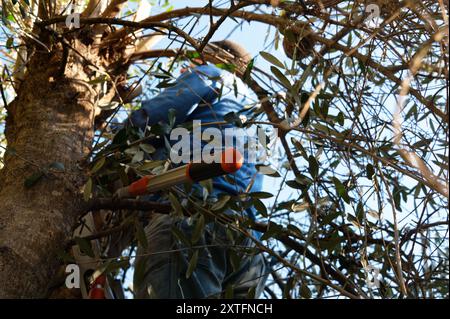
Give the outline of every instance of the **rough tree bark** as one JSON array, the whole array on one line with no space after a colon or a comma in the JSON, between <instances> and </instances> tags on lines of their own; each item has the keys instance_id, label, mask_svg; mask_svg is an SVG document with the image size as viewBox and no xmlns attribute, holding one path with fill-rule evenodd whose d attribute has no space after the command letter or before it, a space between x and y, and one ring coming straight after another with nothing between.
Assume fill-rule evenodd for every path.
<instances>
[{"instance_id":1,"label":"rough tree bark","mask_svg":"<svg viewBox=\"0 0 450 319\"><path fill-rule=\"evenodd\" d=\"M70 238L72 229L76 223L82 202L80 194L85 181L85 175L81 163L89 152L92 143L95 107L99 94L98 89L87 83L96 76L91 63L101 66L102 62L90 36L83 39L82 31L74 33L72 39L63 42L54 37L50 31L42 31L39 39L49 47L49 51L35 42L29 45L29 51L32 55L28 65L26 77L18 90L16 99L8 106L8 115L5 132L8 144L4 167L0 174L0 298L33 298L45 296L50 282L58 267L58 252L62 251L65 242ZM40 170L46 174L31 187L24 187L25 180ZM63 163L64 167L63 172L48 167L55 162Z\"/></svg>"}]
</instances>

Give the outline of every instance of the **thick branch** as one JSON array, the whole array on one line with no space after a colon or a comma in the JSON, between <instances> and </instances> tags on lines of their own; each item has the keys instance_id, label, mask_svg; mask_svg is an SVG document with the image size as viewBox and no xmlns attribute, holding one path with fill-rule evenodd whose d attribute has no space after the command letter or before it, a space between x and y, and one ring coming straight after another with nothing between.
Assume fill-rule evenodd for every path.
<instances>
[{"instance_id":1,"label":"thick branch","mask_svg":"<svg viewBox=\"0 0 450 319\"><path fill-rule=\"evenodd\" d=\"M147 21L138 22L114 18L94 17L96 18L80 18L80 24L87 25L105 24L112 25L120 25L135 29L149 28L152 29L159 28L166 29L170 31L174 32L183 38L194 48L198 51L199 45L197 41L188 34L182 30L169 23L155 22L145 22ZM67 16L61 16L46 20L41 22L37 22L36 25L43 27L48 26L54 24L65 22ZM102 44L106 43L108 40L107 38Z\"/></svg>"}]
</instances>

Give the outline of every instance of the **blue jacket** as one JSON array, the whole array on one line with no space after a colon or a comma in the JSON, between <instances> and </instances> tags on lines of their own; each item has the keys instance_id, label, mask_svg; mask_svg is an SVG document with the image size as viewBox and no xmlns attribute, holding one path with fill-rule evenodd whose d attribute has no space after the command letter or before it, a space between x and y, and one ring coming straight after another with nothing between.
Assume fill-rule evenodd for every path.
<instances>
[{"instance_id":1,"label":"blue jacket","mask_svg":"<svg viewBox=\"0 0 450 319\"><path fill-rule=\"evenodd\" d=\"M249 90L243 82L232 74L211 65L202 65L188 70L179 77L174 85L166 89L152 99L142 102L142 107L131 114L129 118L130 124L144 130L146 126L150 126L160 122L168 122L168 111L174 108L175 116L175 126L184 123L196 120L204 122L217 122L224 121L224 115L230 112L242 112L244 106L255 104L256 98ZM242 168L234 174L234 186L223 177L213 178L214 195L225 193L235 195L246 190L253 177L255 181L250 191L260 191L262 187L262 175L258 174L254 164L245 162ZM220 125L211 125L207 127L216 127L222 130L227 127L232 127L232 124ZM246 210L250 217L254 217L254 210ZM178 141L171 141L173 145Z\"/></svg>"}]
</instances>

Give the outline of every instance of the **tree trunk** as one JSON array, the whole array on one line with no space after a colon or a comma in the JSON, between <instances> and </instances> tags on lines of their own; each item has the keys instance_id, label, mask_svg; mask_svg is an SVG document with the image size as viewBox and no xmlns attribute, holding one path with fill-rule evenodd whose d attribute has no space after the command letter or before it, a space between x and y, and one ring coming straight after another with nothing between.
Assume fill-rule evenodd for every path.
<instances>
[{"instance_id":1,"label":"tree trunk","mask_svg":"<svg viewBox=\"0 0 450 319\"><path fill-rule=\"evenodd\" d=\"M75 39L70 41L73 51L47 34L45 42L50 49L50 53L38 44L34 44L34 52L27 67L28 71L15 99L8 107L8 115L5 132L8 143L4 167L0 174L0 298L28 298L45 297L50 283L58 267L58 253L63 251L65 242L70 238L72 230L77 220L82 202L80 194L86 178L81 163L88 153L92 144L95 103L99 94L86 82L93 78L87 60L93 61L97 56L91 46ZM31 176L37 177L41 171L45 174L33 184ZM64 164L63 172L60 164L51 166L56 162Z\"/></svg>"}]
</instances>

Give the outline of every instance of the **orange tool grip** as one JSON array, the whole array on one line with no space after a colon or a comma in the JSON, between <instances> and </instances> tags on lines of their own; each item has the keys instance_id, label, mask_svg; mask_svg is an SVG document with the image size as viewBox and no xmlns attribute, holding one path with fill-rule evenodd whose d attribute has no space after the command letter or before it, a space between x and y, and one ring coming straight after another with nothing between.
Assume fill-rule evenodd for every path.
<instances>
[{"instance_id":1,"label":"orange tool grip","mask_svg":"<svg viewBox=\"0 0 450 319\"><path fill-rule=\"evenodd\" d=\"M147 188L149 180L153 177L151 176L145 176L143 177L137 181L132 183L133 184L129 185L128 190L129 194L134 197L136 196L143 195L147 193Z\"/></svg>"}]
</instances>

